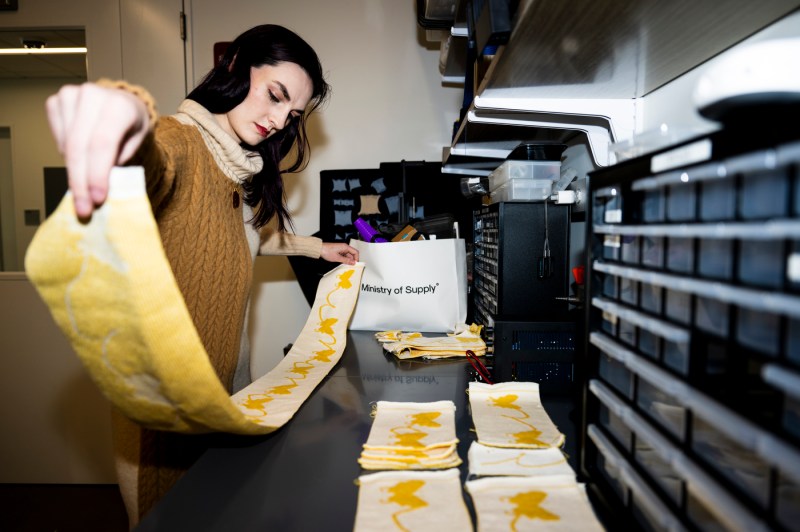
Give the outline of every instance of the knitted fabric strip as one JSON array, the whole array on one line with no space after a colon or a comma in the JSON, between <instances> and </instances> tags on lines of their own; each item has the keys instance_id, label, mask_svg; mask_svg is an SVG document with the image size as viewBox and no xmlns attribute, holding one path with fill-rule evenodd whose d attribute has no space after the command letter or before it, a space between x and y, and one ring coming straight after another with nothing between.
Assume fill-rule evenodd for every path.
<instances>
[{"instance_id":1,"label":"knitted fabric strip","mask_svg":"<svg viewBox=\"0 0 800 532\"><path fill-rule=\"evenodd\" d=\"M361 475L358 480L359 490L354 532L363 532L401 530L411 530L419 532L468 531L473 529L469 513L463 499L459 472L456 468L442 471L428 472L393 471Z\"/></svg>"},{"instance_id":2,"label":"knitted fabric strip","mask_svg":"<svg viewBox=\"0 0 800 532\"><path fill-rule=\"evenodd\" d=\"M355 305L363 265L337 267L322 278L309 318L288 355L275 368L234 397L230 397L217 376L195 328L163 250L145 191L143 169L131 166L112 171L109 200L93 214L90 223L78 223L69 193L53 215L40 227L26 254L26 272L100 389L123 413L143 426L161 430L190 433L219 431L243 434L265 434L285 424L339 360L344 350L348 321Z\"/></svg>"}]
</instances>

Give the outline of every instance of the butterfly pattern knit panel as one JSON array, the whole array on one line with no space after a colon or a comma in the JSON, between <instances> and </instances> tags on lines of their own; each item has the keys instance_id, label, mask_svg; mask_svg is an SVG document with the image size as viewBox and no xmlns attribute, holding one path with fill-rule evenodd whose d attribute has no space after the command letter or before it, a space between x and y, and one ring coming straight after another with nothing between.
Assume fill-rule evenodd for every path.
<instances>
[{"instance_id":1,"label":"butterfly pattern knit panel","mask_svg":"<svg viewBox=\"0 0 800 532\"><path fill-rule=\"evenodd\" d=\"M468 531L473 529L470 516L463 499L459 472L456 468L443 471L428 472L392 471L362 475L358 480L359 490L356 516L354 532L391 531L417 531L421 532Z\"/></svg>"},{"instance_id":2,"label":"butterfly pattern knit panel","mask_svg":"<svg viewBox=\"0 0 800 532\"><path fill-rule=\"evenodd\" d=\"M261 434L274 431L287 421L341 357L345 344L347 325L355 304L363 265L337 267L321 280L313 309L291 352L275 369L231 398L213 370L169 266L145 191L144 172L139 166L112 170L108 200L95 211L87 224L77 220L70 193L37 232L26 254L26 272L98 387L115 406L136 422L149 428L187 433L226 432L241 434Z\"/></svg>"},{"instance_id":3,"label":"butterfly pattern knit panel","mask_svg":"<svg viewBox=\"0 0 800 532\"><path fill-rule=\"evenodd\" d=\"M537 448L560 447L564 442L564 436L556 427L545 410L540 400L538 382L506 382L493 385L470 381L468 392L473 421L479 442L488 446L519 448Z\"/></svg>"},{"instance_id":4,"label":"butterfly pattern knit panel","mask_svg":"<svg viewBox=\"0 0 800 532\"><path fill-rule=\"evenodd\" d=\"M584 485L575 482L574 476L557 476L525 477L489 477L468 481L465 486L475 506L478 532L492 532L500 530L519 531L565 531L600 532L605 530L595 515L586 493Z\"/></svg>"}]
</instances>

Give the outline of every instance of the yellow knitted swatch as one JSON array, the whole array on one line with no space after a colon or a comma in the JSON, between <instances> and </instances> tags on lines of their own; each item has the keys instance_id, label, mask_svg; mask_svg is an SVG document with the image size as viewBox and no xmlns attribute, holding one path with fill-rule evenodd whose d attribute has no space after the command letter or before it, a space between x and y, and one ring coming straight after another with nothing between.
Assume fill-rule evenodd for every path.
<instances>
[{"instance_id":1,"label":"yellow knitted swatch","mask_svg":"<svg viewBox=\"0 0 800 532\"><path fill-rule=\"evenodd\" d=\"M137 166L112 170L109 197L86 224L77 221L70 193L37 232L26 254L26 271L98 387L114 405L136 422L149 428L189 433L220 431L241 434L261 434L274 431L286 422L340 358L345 346L347 324L355 304L363 265L339 266L321 280L313 309L292 350L278 366L231 399L211 365L169 266L145 191L143 170Z\"/></svg>"},{"instance_id":2,"label":"yellow knitted swatch","mask_svg":"<svg viewBox=\"0 0 800 532\"><path fill-rule=\"evenodd\" d=\"M392 471L363 475L358 478L359 490L354 532L393 531L437 532L448 531L473 531L471 519L462 495L460 473L456 468L447 470L431 472Z\"/></svg>"},{"instance_id":3,"label":"yellow knitted swatch","mask_svg":"<svg viewBox=\"0 0 800 532\"><path fill-rule=\"evenodd\" d=\"M564 442L564 436L555 425L545 410L540 399L538 382L505 382L492 385L470 381L468 389L470 406L478 440L482 445L511 448L539 448L560 447Z\"/></svg>"},{"instance_id":4,"label":"yellow knitted swatch","mask_svg":"<svg viewBox=\"0 0 800 532\"><path fill-rule=\"evenodd\" d=\"M605 529L599 521L587 496L584 485L576 482L573 475L562 476L552 475L548 476L485 477L480 479L467 481L465 487L471 497L475 507L477 522L477 532L492 532L500 530L527 531L562 531L601 532Z\"/></svg>"},{"instance_id":5,"label":"yellow knitted swatch","mask_svg":"<svg viewBox=\"0 0 800 532\"><path fill-rule=\"evenodd\" d=\"M374 421L358 462L365 469L441 469L455 467L462 463L456 451L457 438L455 432L455 404L451 401L440 401L425 403L378 401L375 410Z\"/></svg>"}]
</instances>

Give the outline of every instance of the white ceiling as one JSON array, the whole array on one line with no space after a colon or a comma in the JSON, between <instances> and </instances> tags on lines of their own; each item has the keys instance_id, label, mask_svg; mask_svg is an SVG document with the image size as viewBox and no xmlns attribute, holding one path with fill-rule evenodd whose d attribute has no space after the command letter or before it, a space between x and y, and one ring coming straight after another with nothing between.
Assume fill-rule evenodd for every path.
<instances>
[{"instance_id":1,"label":"white ceiling","mask_svg":"<svg viewBox=\"0 0 800 532\"><path fill-rule=\"evenodd\" d=\"M49 78L65 78L86 79L86 55L80 54L54 54L52 55L0 55L0 79ZM21 48L23 40L43 41L47 47L67 47L86 46L84 30L66 29L0 29L0 48Z\"/></svg>"}]
</instances>

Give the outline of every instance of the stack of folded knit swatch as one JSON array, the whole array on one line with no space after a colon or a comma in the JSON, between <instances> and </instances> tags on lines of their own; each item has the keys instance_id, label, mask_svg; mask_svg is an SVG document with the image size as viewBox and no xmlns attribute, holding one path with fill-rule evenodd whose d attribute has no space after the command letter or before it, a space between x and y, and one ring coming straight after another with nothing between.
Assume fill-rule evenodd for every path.
<instances>
[{"instance_id":1,"label":"stack of folded knit swatch","mask_svg":"<svg viewBox=\"0 0 800 532\"><path fill-rule=\"evenodd\" d=\"M373 424L358 463L365 469L377 470L382 469L443 469L457 466L462 463L456 451L457 439L455 433L455 404L451 401L442 401L425 403L379 401L376 406Z\"/></svg>"},{"instance_id":2,"label":"stack of folded knit swatch","mask_svg":"<svg viewBox=\"0 0 800 532\"><path fill-rule=\"evenodd\" d=\"M374 411L374 421L358 462L366 470L391 470L359 476L359 492L354 532L370 532L376 530L412 530L420 532L450 530L472 530L471 518L461 494L460 471L455 467L462 463L456 451L457 439L455 433L455 405L451 400L425 403L379 401Z\"/></svg>"},{"instance_id":3,"label":"stack of folded knit swatch","mask_svg":"<svg viewBox=\"0 0 800 532\"><path fill-rule=\"evenodd\" d=\"M470 350L478 357L486 354L486 345L480 334L480 327L462 325L455 332L445 336L429 337L417 332L404 332L397 330L378 332L375 336L383 345L383 349L393 354L399 359L427 358L432 359L466 356L466 351Z\"/></svg>"}]
</instances>

